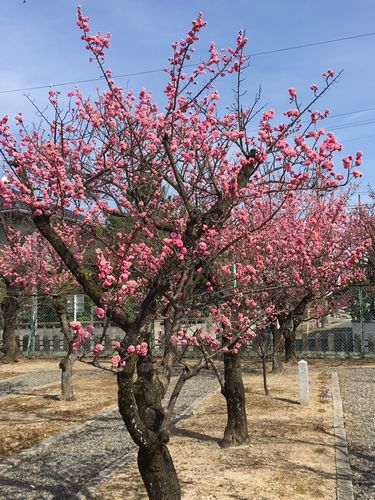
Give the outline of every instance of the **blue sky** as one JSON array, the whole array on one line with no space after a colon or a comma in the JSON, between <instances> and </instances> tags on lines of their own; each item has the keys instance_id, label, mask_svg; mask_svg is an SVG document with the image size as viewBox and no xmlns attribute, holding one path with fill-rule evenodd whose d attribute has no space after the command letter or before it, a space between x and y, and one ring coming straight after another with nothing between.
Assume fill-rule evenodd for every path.
<instances>
[{"instance_id":1,"label":"blue sky","mask_svg":"<svg viewBox=\"0 0 375 500\"><path fill-rule=\"evenodd\" d=\"M233 45L238 29L245 28L249 37L248 52L253 53L355 35L374 31L375 5L374 0L341 1L337 0L306 2L299 0L270 0L261 2L249 0L200 0L136 0L80 0L85 13L89 17L93 30L112 33L111 49L107 60L115 75L163 68L170 53L170 43L184 36L197 12L202 10L208 23L197 49L197 58L206 53L210 41L214 40L219 48ZM347 153L362 150L364 154L363 179L360 189L364 200L368 184L375 188L375 109L364 112L359 111L375 107L374 77L375 35L331 44L253 57L246 75L247 98L251 102L258 87L262 85L262 103L277 110L287 109L288 103L287 87L294 86L305 103L309 94L309 86L313 83L320 84L322 72L331 67L336 71L345 70L339 83L333 87L321 102L319 108L330 107L333 116L325 125L334 131ZM14 114L23 110L29 120L36 119L33 109L21 92L2 93L7 90L99 77L99 73L95 65L88 62L88 53L84 49L76 23L76 2L68 0L1 0L0 26L3 40L2 65L0 76L0 114ZM161 72L128 77L118 80L136 90L143 86L153 91L156 100L162 103L165 75ZM45 103L48 89L29 91L29 95L41 106ZM220 86L225 99L229 99L232 81L224 79ZM79 86L85 94L94 93L98 83L86 83ZM62 92L67 92L71 87L61 87Z\"/></svg>"}]
</instances>

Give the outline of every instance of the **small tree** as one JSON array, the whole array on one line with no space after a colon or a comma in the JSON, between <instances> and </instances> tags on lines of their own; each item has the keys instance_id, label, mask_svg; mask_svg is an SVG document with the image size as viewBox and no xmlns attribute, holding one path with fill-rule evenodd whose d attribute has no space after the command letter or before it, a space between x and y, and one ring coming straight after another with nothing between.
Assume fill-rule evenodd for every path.
<instances>
[{"instance_id":1,"label":"small tree","mask_svg":"<svg viewBox=\"0 0 375 500\"><path fill-rule=\"evenodd\" d=\"M87 339L88 331L74 324L72 329L67 319L66 302L66 294L76 283L61 260L51 246L35 230L33 234L22 234L3 224L3 229L6 236L6 243L0 247L0 271L4 279L8 284L8 291L16 290L18 295L26 295L30 296L47 295L51 296L61 329L68 346L66 356L60 361L60 367L62 371L61 388L61 400L75 400L72 383L72 368L77 356L77 334L81 332ZM12 341L15 345L16 314L16 310L11 322L8 315L6 319L4 333L12 332L11 340L5 335L4 347ZM71 233L69 225L63 225L63 229L71 248L78 259L82 259L83 252L79 258L77 237ZM81 246L80 251L87 246L87 240ZM19 308L19 300L16 307ZM93 330L88 327L89 332Z\"/></svg>"}]
</instances>

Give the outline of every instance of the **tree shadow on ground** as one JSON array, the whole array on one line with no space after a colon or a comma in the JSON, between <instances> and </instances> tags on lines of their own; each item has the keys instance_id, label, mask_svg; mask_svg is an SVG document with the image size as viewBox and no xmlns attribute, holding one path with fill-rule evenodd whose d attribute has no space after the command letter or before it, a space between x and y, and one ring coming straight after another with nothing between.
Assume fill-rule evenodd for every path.
<instances>
[{"instance_id":1,"label":"tree shadow on ground","mask_svg":"<svg viewBox=\"0 0 375 500\"><path fill-rule=\"evenodd\" d=\"M301 403L297 400L296 400L280 397L273 397L271 396L272 399L284 402L291 404L299 405Z\"/></svg>"},{"instance_id":2,"label":"tree shadow on ground","mask_svg":"<svg viewBox=\"0 0 375 500\"><path fill-rule=\"evenodd\" d=\"M171 432L171 435L178 436L188 437L196 440L201 441L211 442L219 444L221 442L221 438L217 438L209 435L183 428L174 427Z\"/></svg>"},{"instance_id":3,"label":"tree shadow on ground","mask_svg":"<svg viewBox=\"0 0 375 500\"><path fill-rule=\"evenodd\" d=\"M375 452L367 450L359 446L349 446L349 457L352 473L352 480L354 488L358 488L361 492L366 491L370 496L374 494L375 484Z\"/></svg>"}]
</instances>

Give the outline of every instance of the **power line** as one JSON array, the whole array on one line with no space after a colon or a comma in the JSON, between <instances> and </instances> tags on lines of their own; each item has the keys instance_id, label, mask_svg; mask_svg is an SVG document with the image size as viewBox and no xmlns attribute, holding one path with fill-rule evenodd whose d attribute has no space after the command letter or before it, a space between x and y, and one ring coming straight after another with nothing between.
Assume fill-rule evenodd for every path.
<instances>
[{"instance_id":1,"label":"power line","mask_svg":"<svg viewBox=\"0 0 375 500\"><path fill-rule=\"evenodd\" d=\"M375 35L375 32L371 32L369 33L361 34L328 40L299 45L283 48L266 51L258 52L259 53L250 54L250 56L260 56L274 53L287 51L316 46L343 41L373 36Z\"/></svg>"},{"instance_id":2,"label":"power line","mask_svg":"<svg viewBox=\"0 0 375 500\"><path fill-rule=\"evenodd\" d=\"M338 130L355 127L358 126L363 126L375 123L375 119L370 119L368 120L363 120L349 124L343 124L332 127L330 127L330 130Z\"/></svg>"},{"instance_id":3,"label":"power line","mask_svg":"<svg viewBox=\"0 0 375 500\"><path fill-rule=\"evenodd\" d=\"M343 116L345 116L353 114L361 113L375 110L375 107L370 107L368 108L347 112L331 115L330 115L326 118L335 118Z\"/></svg>"},{"instance_id":4,"label":"power line","mask_svg":"<svg viewBox=\"0 0 375 500\"><path fill-rule=\"evenodd\" d=\"M362 136L358 137L345 140L345 143L354 141L361 140L369 138L371 138L375 137L375 134L370 134L372 135Z\"/></svg>"},{"instance_id":5,"label":"power line","mask_svg":"<svg viewBox=\"0 0 375 500\"><path fill-rule=\"evenodd\" d=\"M367 37L374 36L375 32L361 34L343 37L327 40L298 45L276 49L258 52L256 53L250 54L250 57L262 56L270 54L284 52L322 45L339 42L356 39ZM59 87L78 84L95 82L99 81L103 81L103 76L95 78L87 79L56 83L14 89L0 90L0 94L20 92L35 90L46 89L52 87ZM113 78L122 78L162 72L164 72L163 67L158 69L154 69L122 74L114 75ZM193 67L197 64L189 64L184 67Z\"/></svg>"}]
</instances>

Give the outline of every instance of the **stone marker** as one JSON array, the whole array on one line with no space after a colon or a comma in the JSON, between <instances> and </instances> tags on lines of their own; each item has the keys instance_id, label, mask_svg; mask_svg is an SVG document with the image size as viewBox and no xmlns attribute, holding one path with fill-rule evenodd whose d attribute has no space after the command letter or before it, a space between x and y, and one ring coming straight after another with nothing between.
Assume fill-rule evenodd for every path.
<instances>
[{"instance_id":1,"label":"stone marker","mask_svg":"<svg viewBox=\"0 0 375 500\"><path fill-rule=\"evenodd\" d=\"M299 385L299 396L301 405L309 405L309 392L308 369L308 364L304 359L298 362Z\"/></svg>"}]
</instances>

